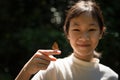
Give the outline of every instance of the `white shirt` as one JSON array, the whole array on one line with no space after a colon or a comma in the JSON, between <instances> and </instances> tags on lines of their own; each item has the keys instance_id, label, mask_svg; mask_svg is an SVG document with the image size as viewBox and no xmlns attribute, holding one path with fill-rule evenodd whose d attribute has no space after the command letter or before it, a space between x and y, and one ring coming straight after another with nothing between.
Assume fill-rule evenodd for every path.
<instances>
[{"instance_id":1,"label":"white shirt","mask_svg":"<svg viewBox=\"0 0 120 80\"><path fill-rule=\"evenodd\" d=\"M89 62L83 61L78 59L72 55L71 56L61 59L57 59L57 61L53 62L50 63L49 67L45 70L41 70L31 79L34 80L118 80L118 74L113 71L113 70L106 66L99 63L99 59L97 59L93 61Z\"/></svg>"}]
</instances>

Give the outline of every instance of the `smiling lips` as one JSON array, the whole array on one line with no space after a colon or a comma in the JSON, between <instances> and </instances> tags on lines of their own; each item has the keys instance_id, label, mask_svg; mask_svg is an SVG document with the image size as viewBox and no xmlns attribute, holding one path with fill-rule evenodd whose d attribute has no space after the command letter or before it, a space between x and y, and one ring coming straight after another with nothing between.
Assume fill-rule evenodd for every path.
<instances>
[{"instance_id":1,"label":"smiling lips","mask_svg":"<svg viewBox=\"0 0 120 80\"><path fill-rule=\"evenodd\" d=\"M90 44L77 44L78 46L83 47L90 47Z\"/></svg>"}]
</instances>

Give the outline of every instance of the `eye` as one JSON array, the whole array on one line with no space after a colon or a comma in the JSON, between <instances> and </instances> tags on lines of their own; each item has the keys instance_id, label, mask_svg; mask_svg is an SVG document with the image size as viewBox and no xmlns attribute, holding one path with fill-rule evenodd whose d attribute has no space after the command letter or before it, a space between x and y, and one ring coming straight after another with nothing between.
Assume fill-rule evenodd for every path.
<instances>
[{"instance_id":1,"label":"eye","mask_svg":"<svg viewBox=\"0 0 120 80\"><path fill-rule=\"evenodd\" d=\"M73 29L73 31L81 31L78 29Z\"/></svg>"},{"instance_id":2,"label":"eye","mask_svg":"<svg viewBox=\"0 0 120 80\"><path fill-rule=\"evenodd\" d=\"M96 31L96 29L89 29L89 31Z\"/></svg>"}]
</instances>

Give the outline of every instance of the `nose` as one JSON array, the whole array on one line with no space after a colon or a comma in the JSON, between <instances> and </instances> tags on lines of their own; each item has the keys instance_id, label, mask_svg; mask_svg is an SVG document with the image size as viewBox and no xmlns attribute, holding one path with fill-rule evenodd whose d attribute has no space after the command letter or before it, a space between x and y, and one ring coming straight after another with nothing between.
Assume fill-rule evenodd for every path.
<instances>
[{"instance_id":1,"label":"nose","mask_svg":"<svg viewBox=\"0 0 120 80\"><path fill-rule=\"evenodd\" d=\"M90 38L88 33L82 33L81 35L80 33L79 40L85 41L88 41Z\"/></svg>"}]
</instances>

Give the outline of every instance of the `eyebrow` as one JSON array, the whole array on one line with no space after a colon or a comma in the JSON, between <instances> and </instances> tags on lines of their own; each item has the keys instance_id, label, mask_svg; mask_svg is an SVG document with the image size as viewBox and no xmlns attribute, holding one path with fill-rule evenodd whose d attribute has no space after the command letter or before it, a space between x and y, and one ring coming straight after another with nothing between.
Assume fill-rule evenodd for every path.
<instances>
[{"instance_id":1,"label":"eyebrow","mask_svg":"<svg viewBox=\"0 0 120 80\"><path fill-rule=\"evenodd\" d=\"M73 21L73 25L80 26L80 23L74 22Z\"/></svg>"},{"instance_id":2,"label":"eyebrow","mask_svg":"<svg viewBox=\"0 0 120 80\"><path fill-rule=\"evenodd\" d=\"M80 26L82 24L75 22L73 22L73 25ZM88 24L91 26L96 25L97 25L97 24L93 22L93 23Z\"/></svg>"}]
</instances>

